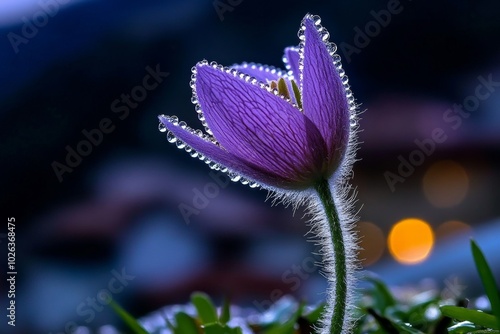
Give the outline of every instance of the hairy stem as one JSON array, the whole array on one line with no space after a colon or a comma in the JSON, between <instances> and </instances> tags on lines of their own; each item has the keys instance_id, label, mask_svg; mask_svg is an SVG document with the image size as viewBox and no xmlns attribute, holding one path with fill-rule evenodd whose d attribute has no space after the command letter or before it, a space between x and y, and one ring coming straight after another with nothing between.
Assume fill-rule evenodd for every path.
<instances>
[{"instance_id":1,"label":"hairy stem","mask_svg":"<svg viewBox=\"0 0 500 334\"><path fill-rule=\"evenodd\" d=\"M347 268L345 244L342 231L338 213L329 184L327 180L321 180L315 187L325 211L326 218L328 223L332 247L334 251L334 273L335 277L333 290L335 299L333 301L333 313L330 322L330 334L337 334L342 333L346 310L347 292Z\"/></svg>"}]
</instances>

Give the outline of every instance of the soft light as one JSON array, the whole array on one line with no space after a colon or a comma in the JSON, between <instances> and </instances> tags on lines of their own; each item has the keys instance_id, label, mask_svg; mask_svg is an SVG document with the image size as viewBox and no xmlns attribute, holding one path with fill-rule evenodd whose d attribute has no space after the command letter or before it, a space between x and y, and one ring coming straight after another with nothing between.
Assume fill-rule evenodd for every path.
<instances>
[{"instance_id":1,"label":"soft light","mask_svg":"<svg viewBox=\"0 0 500 334\"><path fill-rule=\"evenodd\" d=\"M410 218L399 221L395 224L389 233L388 242L389 250L392 256L399 262L405 264L415 264L424 261L428 256L433 248L434 240L434 235L431 226L426 222L420 219L414 218Z\"/></svg>"},{"instance_id":2,"label":"soft light","mask_svg":"<svg viewBox=\"0 0 500 334\"><path fill-rule=\"evenodd\" d=\"M463 222L455 220L451 220L443 223L437 227L436 232L436 236L438 239L450 237L457 235L471 235L472 231L471 226Z\"/></svg>"},{"instance_id":3,"label":"soft light","mask_svg":"<svg viewBox=\"0 0 500 334\"><path fill-rule=\"evenodd\" d=\"M466 171L459 163L449 160L442 160L431 165L423 177L423 189L426 197L430 203L436 207L443 208L453 207L461 203L466 196L469 186L469 178Z\"/></svg>"},{"instance_id":4,"label":"soft light","mask_svg":"<svg viewBox=\"0 0 500 334\"><path fill-rule=\"evenodd\" d=\"M381 229L376 225L370 222L364 221L358 223L356 229L360 238L360 242L359 243L360 249L358 253L358 257L364 266L368 266L378 261L384 252L385 244L385 238L383 233Z\"/></svg>"}]
</instances>

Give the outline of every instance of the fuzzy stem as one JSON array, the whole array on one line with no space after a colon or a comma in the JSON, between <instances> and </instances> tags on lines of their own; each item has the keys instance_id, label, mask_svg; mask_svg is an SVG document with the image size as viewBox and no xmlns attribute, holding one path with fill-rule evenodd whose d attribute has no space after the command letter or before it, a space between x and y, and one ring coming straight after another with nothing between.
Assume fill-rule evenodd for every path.
<instances>
[{"instance_id":1,"label":"fuzzy stem","mask_svg":"<svg viewBox=\"0 0 500 334\"><path fill-rule=\"evenodd\" d=\"M335 298L333 302L333 314L330 323L330 334L338 334L342 332L346 310L345 310L347 298L347 277L346 254L343 235L338 214L329 184L327 180L322 180L316 184L315 189L323 206L328 223L332 247L334 251L334 267L335 271L334 294Z\"/></svg>"}]
</instances>

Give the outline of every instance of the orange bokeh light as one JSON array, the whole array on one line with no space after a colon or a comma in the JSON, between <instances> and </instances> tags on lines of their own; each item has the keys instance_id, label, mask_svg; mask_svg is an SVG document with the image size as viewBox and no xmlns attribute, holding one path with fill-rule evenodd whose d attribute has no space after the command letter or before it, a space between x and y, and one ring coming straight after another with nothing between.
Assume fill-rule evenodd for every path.
<instances>
[{"instance_id":1,"label":"orange bokeh light","mask_svg":"<svg viewBox=\"0 0 500 334\"><path fill-rule=\"evenodd\" d=\"M458 235L465 235L472 236L472 230L471 226L463 222L454 220L450 220L443 223L437 227L436 232L437 239L450 237Z\"/></svg>"},{"instance_id":2,"label":"orange bokeh light","mask_svg":"<svg viewBox=\"0 0 500 334\"><path fill-rule=\"evenodd\" d=\"M423 178L423 190L426 197L431 204L439 208L449 208L460 204L466 196L469 188L469 177L464 167L455 161L449 160L443 160L432 164L426 172Z\"/></svg>"},{"instance_id":3,"label":"orange bokeh light","mask_svg":"<svg viewBox=\"0 0 500 334\"><path fill-rule=\"evenodd\" d=\"M416 264L422 262L429 256L434 244L434 234L430 225L426 222L420 219L414 218L407 218L396 223L390 231L388 239L388 245L391 255L399 262L405 264Z\"/></svg>"},{"instance_id":4,"label":"orange bokeh light","mask_svg":"<svg viewBox=\"0 0 500 334\"><path fill-rule=\"evenodd\" d=\"M382 229L373 223L364 221L357 223L356 229L358 233L359 237L359 244L360 248L358 252L358 257L364 266L368 266L377 262L384 253L385 243L385 237Z\"/></svg>"}]
</instances>

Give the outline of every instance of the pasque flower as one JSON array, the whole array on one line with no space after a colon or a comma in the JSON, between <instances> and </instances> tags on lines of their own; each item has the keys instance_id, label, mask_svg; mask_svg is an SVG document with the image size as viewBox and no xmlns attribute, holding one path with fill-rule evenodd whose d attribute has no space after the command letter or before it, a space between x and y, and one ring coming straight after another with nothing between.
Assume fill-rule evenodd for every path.
<instances>
[{"instance_id":1,"label":"pasque flower","mask_svg":"<svg viewBox=\"0 0 500 334\"><path fill-rule=\"evenodd\" d=\"M334 44L329 43L329 34L320 24L319 17L307 14L303 20L299 32L300 46L286 48L283 58L288 71L284 72L276 68L249 63L227 67L203 61L194 66L191 84L196 110L205 130L193 130L174 116L159 115L161 131L168 131L168 140L209 164L213 168L228 172L234 182L239 180L252 186L262 186L297 204L307 202L312 216L311 223L323 251L323 268L331 285L327 292L327 305L323 320L322 333L343 333L348 331L351 323L350 312L352 299L354 263L356 245L349 225L354 221L349 213L352 201L347 197L348 191L345 180L350 172L354 153L357 114L354 99Z\"/></svg>"},{"instance_id":2,"label":"pasque flower","mask_svg":"<svg viewBox=\"0 0 500 334\"><path fill-rule=\"evenodd\" d=\"M297 48L285 48L284 60L289 71L284 72L271 67L255 64L236 65L229 68L203 61L194 66L191 85L193 89L193 101L207 133L192 130L175 117L160 115L161 128L170 131L170 140L212 163L217 167L221 165L244 178L267 188L276 189L302 190L310 188L321 179L329 179L338 169L346 155L350 134L350 109L354 108L353 98L347 84L347 79L340 65L340 57L334 53L337 47L327 42L328 32L320 26L318 17L308 15L304 18L299 34L301 45Z\"/></svg>"}]
</instances>

